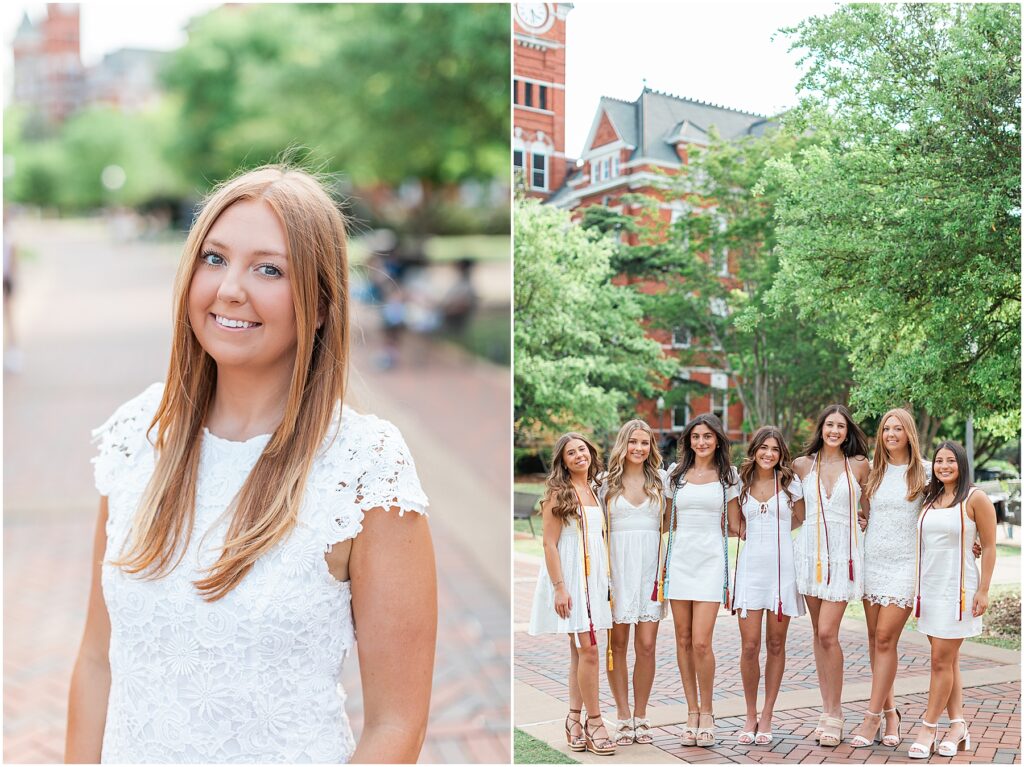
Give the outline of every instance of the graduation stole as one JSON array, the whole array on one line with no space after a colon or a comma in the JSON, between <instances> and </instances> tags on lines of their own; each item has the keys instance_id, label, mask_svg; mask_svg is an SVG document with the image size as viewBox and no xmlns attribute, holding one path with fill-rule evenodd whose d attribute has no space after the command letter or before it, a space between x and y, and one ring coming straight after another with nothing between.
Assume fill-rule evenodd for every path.
<instances>
[{"instance_id":1,"label":"graduation stole","mask_svg":"<svg viewBox=\"0 0 1024 767\"><path fill-rule=\"evenodd\" d=\"M964 502L971 496L970 492L958 505L960 525L960 533L959 537L960 553L959 582L958 621L962 621L965 604L965 558L964 547L965 525L965 515ZM915 618L920 618L921 612L921 597L920 593L921 577L921 570L923 551L923 528L926 515L934 506L934 501L923 508L918 523L918 529L916 574L917 590L915 605Z\"/></svg>"},{"instance_id":2,"label":"graduation stole","mask_svg":"<svg viewBox=\"0 0 1024 767\"><path fill-rule=\"evenodd\" d=\"M588 524L584 505L577 489L573 484L579 506L579 512L577 522L583 555L585 598L589 627L589 634L592 646L597 644L596 632L593 624L592 615L589 584L590 566L590 556L587 535ZM610 610L613 603L611 592L611 575L609 538L610 528L610 521L603 513L602 518L602 541L604 545L606 558L608 585L607 598ZM608 670L613 670L613 659L611 647L611 629L608 629L607 656L607 664Z\"/></svg>"},{"instance_id":3,"label":"graduation stole","mask_svg":"<svg viewBox=\"0 0 1024 767\"><path fill-rule=\"evenodd\" d=\"M821 527L825 529L826 555L829 554L828 529L822 503L821 468L821 452L819 451L816 456L817 511L816 524L817 540L816 563L816 582L822 582L821 537ZM857 534L857 527L854 509L854 500L852 477L848 458L844 456L844 473L847 479L850 522L849 547L849 580L854 581L854 567L852 559L852 551ZM831 574L830 557L827 556L827 575L826 584L830 584Z\"/></svg>"},{"instance_id":4,"label":"graduation stole","mask_svg":"<svg viewBox=\"0 0 1024 767\"><path fill-rule=\"evenodd\" d=\"M781 622L783 617L781 594L781 518L779 500L779 487L777 471L773 470L777 524L777 581L778 585L777 596L777 621ZM740 547L742 543L738 537L738 546L736 566L734 571L733 592L733 599L736 592L736 586L740 561ZM760 502L760 513L766 513L768 504ZM735 616L737 609L733 603L731 612Z\"/></svg>"}]
</instances>

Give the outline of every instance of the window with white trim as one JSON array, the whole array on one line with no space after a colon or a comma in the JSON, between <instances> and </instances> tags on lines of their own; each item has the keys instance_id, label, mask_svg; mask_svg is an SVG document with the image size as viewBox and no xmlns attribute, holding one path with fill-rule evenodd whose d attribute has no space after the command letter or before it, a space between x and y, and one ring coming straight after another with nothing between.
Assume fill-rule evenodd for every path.
<instances>
[{"instance_id":1,"label":"window with white trim","mask_svg":"<svg viewBox=\"0 0 1024 767\"><path fill-rule=\"evenodd\" d=\"M544 154L536 152L532 152L532 159L531 186L533 189L547 191L548 161L548 157Z\"/></svg>"},{"instance_id":2,"label":"window with white trim","mask_svg":"<svg viewBox=\"0 0 1024 767\"><path fill-rule=\"evenodd\" d=\"M671 346L674 348L690 348L692 341L692 331L686 327L681 326L676 328L672 331Z\"/></svg>"},{"instance_id":3,"label":"window with white trim","mask_svg":"<svg viewBox=\"0 0 1024 767\"><path fill-rule=\"evenodd\" d=\"M521 173L525 171L524 158L524 153L522 149L514 149L513 154L513 167L514 173Z\"/></svg>"},{"instance_id":4,"label":"window with white trim","mask_svg":"<svg viewBox=\"0 0 1024 767\"><path fill-rule=\"evenodd\" d=\"M728 389L710 389L710 411L718 417L728 431L727 411L728 412Z\"/></svg>"}]
</instances>

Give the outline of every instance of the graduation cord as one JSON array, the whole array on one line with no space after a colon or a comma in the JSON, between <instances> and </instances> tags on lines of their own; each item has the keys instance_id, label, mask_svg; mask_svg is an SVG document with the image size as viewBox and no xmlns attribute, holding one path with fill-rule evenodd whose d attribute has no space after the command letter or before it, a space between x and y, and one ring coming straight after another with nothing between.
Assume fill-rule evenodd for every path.
<instances>
[{"instance_id":1,"label":"graduation cord","mask_svg":"<svg viewBox=\"0 0 1024 767\"><path fill-rule=\"evenodd\" d=\"M958 616L957 620L961 622L965 608L965 554L964 549L965 519L964 503L970 496L969 492L967 497L958 506L960 525L959 547L960 551L959 584ZM917 592L915 602L915 618L921 618L921 574L924 543L923 536L924 521L928 512L934 508L934 502L924 507L918 522L917 559Z\"/></svg>"},{"instance_id":2,"label":"graduation cord","mask_svg":"<svg viewBox=\"0 0 1024 767\"><path fill-rule=\"evenodd\" d=\"M728 576L729 566L728 538L727 517L727 491L725 483L721 483L722 489L722 535L724 558L723 597L723 604L726 610L730 610L730 597Z\"/></svg>"},{"instance_id":3,"label":"graduation cord","mask_svg":"<svg viewBox=\"0 0 1024 767\"><path fill-rule=\"evenodd\" d=\"M773 475L775 492L777 531L777 562L778 584L777 621L782 622L781 577L781 520L779 500L779 488L777 472L773 470ZM731 612L734 616L737 611L735 604L735 595L737 592L738 574L740 562L740 554L742 542L738 539L738 547L736 564L734 572L733 591L732 595L733 599L733 603Z\"/></svg>"},{"instance_id":4,"label":"graduation cord","mask_svg":"<svg viewBox=\"0 0 1024 767\"><path fill-rule=\"evenodd\" d=\"M817 543L816 556L816 580L819 584L822 579L821 540L821 527L824 526L826 547L827 565L827 575L826 584L830 586L831 572L831 562L827 522L822 504L821 467L821 455L820 450L816 456L816 465L815 469L817 490L817 506L818 514L816 520ZM851 581L855 580L852 552L857 534L854 507L852 477L848 458L844 458L844 472L848 486L849 518L850 529L849 538L849 577Z\"/></svg>"},{"instance_id":5,"label":"graduation cord","mask_svg":"<svg viewBox=\"0 0 1024 767\"><path fill-rule=\"evenodd\" d=\"M589 635L592 647L597 644L596 632L593 623L589 585L590 565L590 555L588 546L586 512L579 492L573 484L579 506L579 516L577 520L580 535L583 554L585 599L589 628ZM608 533L604 528L605 518L602 514L602 540L605 546L606 560L608 566L607 575L609 583L607 597L611 609L611 592L610 581L611 575ZM608 629L608 638L607 659L608 669L612 671L611 629Z\"/></svg>"}]
</instances>

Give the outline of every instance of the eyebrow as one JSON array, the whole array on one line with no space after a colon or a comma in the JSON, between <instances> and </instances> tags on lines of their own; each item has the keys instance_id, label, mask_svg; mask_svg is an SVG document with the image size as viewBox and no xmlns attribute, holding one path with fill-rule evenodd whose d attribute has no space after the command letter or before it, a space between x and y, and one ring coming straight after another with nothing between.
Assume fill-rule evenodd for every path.
<instances>
[{"instance_id":1,"label":"eyebrow","mask_svg":"<svg viewBox=\"0 0 1024 767\"><path fill-rule=\"evenodd\" d=\"M287 254L274 250L258 249L251 252L252 255L261 256L274 256L287 259ZM232 250L229 246L217 240L208 237L204 242L205 245L213 246L226 251Z\"/></svg>"}]
</instances>

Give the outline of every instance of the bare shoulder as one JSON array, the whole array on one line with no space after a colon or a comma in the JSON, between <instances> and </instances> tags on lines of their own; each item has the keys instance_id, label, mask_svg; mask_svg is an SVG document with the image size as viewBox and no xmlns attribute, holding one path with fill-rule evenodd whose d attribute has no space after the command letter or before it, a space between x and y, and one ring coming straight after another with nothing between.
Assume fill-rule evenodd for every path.
<instances>
[{"instance_id":1,"label":"bare shoulder","mask_svg":"<svg viewBox=\"0 0 1024 767\"><path fill-rule=\"evenodd\" d=\"M850 462L855 475L860 481L864 481L867 477L869 472L870 464L868 460L865 456L858 455L850 458Z\"/></svg>"},{"instance_id":2,"label":"bare shoulder","mask_svg":"<svg viewBox=\"0 0 1024 767\"><path fill-rule=\"evenodd\" d=\"M794 471L801 479L805 478L812 464L812 462L809 456L798 456L793 462L792 466Z\"/></svg>"},{"instance_id":3,"label":"bare shoulder","mask_svg":"<svg viewBox=\"0 0 1024 767\"><path fill-rule=\"evenodd\" d=\"M979 488L975 488L970 494L965 505L971 517L974 518L979 511L983 514L991 513L994 519L995 511L994 504L984 491Z\"/></svg>"}]
</instances>

